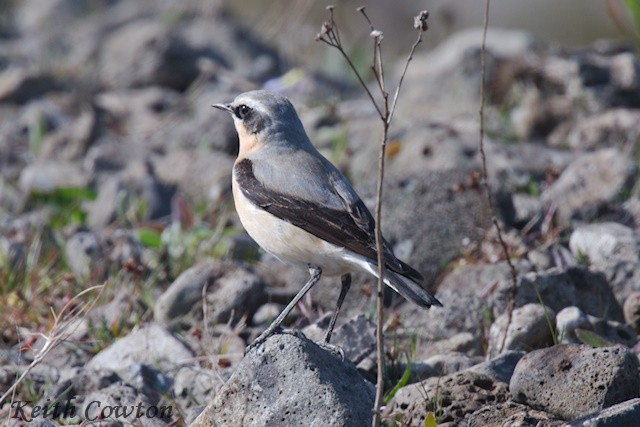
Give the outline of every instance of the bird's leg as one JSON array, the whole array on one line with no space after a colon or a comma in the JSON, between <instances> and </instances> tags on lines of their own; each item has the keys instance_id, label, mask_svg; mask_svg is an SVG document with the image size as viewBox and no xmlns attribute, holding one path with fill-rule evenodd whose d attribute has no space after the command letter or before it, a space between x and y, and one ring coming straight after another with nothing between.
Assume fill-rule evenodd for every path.
<instances>
[{"instance_id":1,"label":"bird's leg","mask_svg":"<svg viewBox=\"0 0 640 427\"><path fill-rule=\"evenodd\" d=\"M317 266L310 264L309 265L310 278L304 286L295 296L291 301L265 331L253 341L253 343L246 349L248 351L264 342L269 337L275 333L279 329L281 324L285 319L286 317L296 305L315 284L317 283L321 276L322 270Z\"/></svg>"},{"instance_id":2,"label":"bird's leg","mask_svg":"<svg viewBox=\"0 0 640 427\"><path fill-rule=\"evenodd\" d=\"M324 341L327 344L329 344L337 319L340 309L349 290L351 285L351 274L347 273L341 277L341 290L338 299L336 308L330 322Z\"/></svg>"}]
</instances>

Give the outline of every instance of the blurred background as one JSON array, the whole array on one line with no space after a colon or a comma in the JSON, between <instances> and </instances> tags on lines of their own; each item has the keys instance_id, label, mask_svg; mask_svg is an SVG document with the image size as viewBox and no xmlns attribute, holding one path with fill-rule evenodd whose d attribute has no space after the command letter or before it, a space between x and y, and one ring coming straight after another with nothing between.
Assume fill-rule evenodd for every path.
<instances>
[{"instance_id":1,"label":"blurred background","mask_svg":"<svg viewBox=\"0 0 640 427\"><path fill-rule=\"evenodd\" d=\"M366 43L366 22L359 14L354 12L357 7L364 5L370 18L386 34L385 47L389 55L403 55L415 38L412 29L413 17L419 10L426 9L430 12L430 30L424 42L427 46L435 46L453 33L467 28L482 26L485 1L451 0L409 0L400 2L351 0L336 2L304 0L275 0L267 3L253 0L223 1L222 3L236 16L292 58L332 65L335 57L329 50L319 49L316 57L309 55L309 46L313 44L314 37L327 15L326 6L336 3L336 20L347 35L350 42ZM622 39L626 37L617 26L615 20L629 20L620 0L565 0L560 2L553 0L492 0L490 12L490 24L492 28L518 29L530 32L542 41L576 47L589 45L600 39ZM619 15L614 18L611 13Z\"/></svg>"}]
</instances>

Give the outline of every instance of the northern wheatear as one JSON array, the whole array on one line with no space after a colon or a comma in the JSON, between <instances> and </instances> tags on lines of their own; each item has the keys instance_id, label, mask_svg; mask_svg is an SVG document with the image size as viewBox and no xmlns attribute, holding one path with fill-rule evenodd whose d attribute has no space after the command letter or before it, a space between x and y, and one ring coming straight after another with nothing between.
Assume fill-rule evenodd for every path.
<instances>
[{"instance_id":1,"label":"northern wheatear","mask_svg":"<svg viewBox=\"0 0 640 427\"><path fill-rule=\"evenodd\" d=\"M312 145L293 106L287 98L272 92L259 90L240 94L231 104L217 104L213 106L231 113L239 138L239 153L233 168L232 187L235 205L241 222L250 236L264 249L284 262L310 269L310 279L282 312L252 345L257 345L274 333L291 310L320 278L322 273L342 276L342 288L324 340L329 342L340 309L351 283L351 272L363 271L378 277L377 256L374 218L345 177L324 157ZM419 272L396 258L388 243L384 241L385 283L407 299L425 308L442 304L423 287L423 278Z\"/></svg>"}]
</instances>

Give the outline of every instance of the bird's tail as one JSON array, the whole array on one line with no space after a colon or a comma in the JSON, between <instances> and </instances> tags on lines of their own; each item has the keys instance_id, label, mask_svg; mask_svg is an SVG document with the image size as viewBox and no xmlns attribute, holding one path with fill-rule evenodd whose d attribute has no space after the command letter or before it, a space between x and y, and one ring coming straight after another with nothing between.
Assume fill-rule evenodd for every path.
<instances>
[{"instance_id":1,"label":"bird's tail","mask_svg":"<svg viewBox=\"0 0 640 427\"><path fill-rule=\"evenodd\" d=\"M422 307L427 308L431 307L433 305L438 306L442 306L442 304L436 297L426 290L419 284L408 278L394 272L386 268L384 282L393 289L407 299Z\"/></svg>"},{"instance_id":2,"label":"bird's tail","mask_svg":"<svg viewBox=\"0 0 640 427\"><path fill-rule=\"evenodd\" d=\"M432 305L437 306L442 306L442 303L433 295L425 289L422 286L411 279L386 268L385 271L384 283L393 289L407 299L424 308L430 308ZM369 261L366 265L366 270L367 270L376 277L378 277L377 265Z\"/></svg>"}]
</instances>

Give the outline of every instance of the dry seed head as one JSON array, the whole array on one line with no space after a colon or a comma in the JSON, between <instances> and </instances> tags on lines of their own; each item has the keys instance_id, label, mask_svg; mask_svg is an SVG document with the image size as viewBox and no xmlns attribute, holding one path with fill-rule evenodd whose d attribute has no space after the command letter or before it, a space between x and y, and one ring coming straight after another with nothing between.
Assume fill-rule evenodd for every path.
<instances>
[{"instance_id":1,"label":"dry seed head","mask_svg":"<svg viewBox=\"0 0 640 427\"><path fill-rule=\"evenodd\" d=\"M423 32L428 30L428 25L427 20L429 16L429 12L427 10L423 10L419 12L419 14L414 17L414 28L417 30L423 31Z\"/></svg>"}]
</instances>

